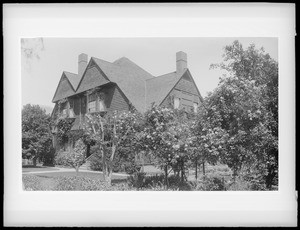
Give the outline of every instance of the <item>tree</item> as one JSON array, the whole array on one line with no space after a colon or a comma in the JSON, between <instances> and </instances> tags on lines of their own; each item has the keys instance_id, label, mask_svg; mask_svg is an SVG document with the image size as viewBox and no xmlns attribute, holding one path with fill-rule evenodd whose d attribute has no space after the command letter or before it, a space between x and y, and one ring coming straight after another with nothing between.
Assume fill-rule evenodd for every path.
<instances>
[{"instance_id":1,"label":"tree","mask_svg":"<svg viewBox=\"0 0 300 230\"><path fill-rule=\"evenodd\" d=\"M22 112L22 158L32 159L35 166L38 159L46 160L49 154L53 154L52 143L52 136L50 130L50 117L43 108L42 110L39 105L34 105L28 104L23 107Z\"/></svg>"},{"instance_id":2,"label":"tree","mask_svg":"<svg viewBox=\"0 0 300 230\"><path fill-rule=\"evenodd\" d=\"M184 135L188 133L187 129L188 125L184 122L180 122L177 115L174 110L166 107L153 106L144 114L144 128L141 133L139 141L144 148L144 151L156 162L154 163L164 170L165 180L165 186L168 187L168 176L170 168L174 170L182 173L182 179L184 176L184 172L183 174L184 166L185 156L187 145L183 139L188 137Z\"/></svg>"},{"instance_id":3,"label":"tree","mask_svg":"<svg viewBox=\"0 0 300 230\"><path fill-rule=\"evenodd\" d=\"M88 134L97 144L102 155L103 173L105 181L111 186L111 181L113 169L113 163L116 155L120 150L123 147L131 145L133 147L135 146L135 142L136 138L135 134L139 127L140 114L136 112L120 112L114 111L114 112L103 115L99 113L91 114L86 115L86 120L85 129ZM134 151L134 148L131 150Z\"/></svg>"},{"instance_id":4,"label":"tree","mask_svg":"<svg viewBox=\"0 0 300 230\"><path fill-rule=\"evenodd\" d=\"M203 169L203 173L205 176L205 163L216 164L219 160L219 156L222 151L224 151L224 145L228 139L228 135L226 131L221 128L221 117L219 113L214 106L210 107L205 106L207 103L207 97L199 107L198 113L193 123L192 121L190 132L192 136L191 140L190 149L191 154L190 157L195 164L196 172L196 178L197 176L197 168L198 162L201 162Z\"/></svg>"},{"instance_id":5,"label":"tree","mask_svg":"<svg viewBox=\"0 0 300 230\"><path fill-rule=\"evenodd\" d=\"M228 133L228 140L226 144L226 150L220 154L221 160L234 170L236 174L244 167L260 176L260 180L265 182L267 188L270 188L277 174L278 166L278 63L265 53L264 49L256 49L254 45L250 45L245 51L239 41L234 41L232 45L226 46L224 50L224 62L212 65L212 68L219 68L226 71L227 74L221 79L217 88L207 97L206 102L208 109L215 109L218 113L220 117L220 128Z\"/></svg>"},{"instance_id":6,"label":"tree","mask_svg":"<svg viewBox=\"0 0 300 230\"><path fill-rule=\"evenodd\" d=\"M75 143L74 149L71 151L66 153L64 157L65 157L66 164L76 169L76 175L78 175L79 171L79 167L85 162L85 158L86 146L83 141L84 140L78 139Z\"/></svg>"}]
</instances>

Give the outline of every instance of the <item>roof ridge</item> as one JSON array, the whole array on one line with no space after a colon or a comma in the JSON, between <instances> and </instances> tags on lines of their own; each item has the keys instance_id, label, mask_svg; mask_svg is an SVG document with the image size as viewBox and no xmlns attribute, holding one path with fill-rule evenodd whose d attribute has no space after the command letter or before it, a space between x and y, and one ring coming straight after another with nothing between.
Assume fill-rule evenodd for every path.
<instances>
[{"instance_id":1,"label":"roof ridge","mask_svg":"<svg viewBox=\"0 0 300 230\"><path fill-rule=\"evenodd\" d=\"M147 81L155 79L166 76L167 75L169 75L175 73L176 75L176 71L175 71L161 75L157 76L152 77L154 78L146 79L146 81Z\"/></svg>"},{"instance_id":2,"label":"roof ridge","mask_svg":"<svg viewBox=\"0 0 300 230\"><path fill-rule=\"evenodd\" d=\"M67 71L63 71L63 73L73 74L74 75L78 75L78 74Z\"/></svg>"}]
</instances>

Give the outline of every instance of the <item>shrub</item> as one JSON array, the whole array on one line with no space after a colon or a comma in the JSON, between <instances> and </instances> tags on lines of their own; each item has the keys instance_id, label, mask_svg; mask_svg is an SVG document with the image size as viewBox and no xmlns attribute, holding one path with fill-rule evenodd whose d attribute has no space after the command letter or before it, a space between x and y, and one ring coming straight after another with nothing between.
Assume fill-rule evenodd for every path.
<instances>
[{"instance_id":1,"label":"shrub","mask_svg":"<svg viewBox=\"0 0 300 230\"><path fill-rule=\"evenodd\" d=\"M23 183L24 186L26 191L31 191L42 190L40 183L40 181L38 177L33 175L23 175L22 179Z\"/></svg>"},{"instance_id":2,"label":"shrub","mask_svg":"<svg viewBox=\"0 0 300 230\"><path fill-rule=\"evenodd\" d=\"M113 172L125 172L128 174L132 174L136 172L140 171L140 166L137 166L134 161L131 161L124 158L118 154L117 154L113 162ZM102 171L103 167L102 156L100 152L95 152L97 151L96 147L94 148L93 146L93 151L91 147L91 150L96 154L92 155L89 159L90 165L91 170L98 171Z\"/></svg>"},{"instance_id":3,"label":"shrub","mask_svg":"<svg viewBox=\"0 0 300 230\"><path fill-rule=\"evenodd\" d=\"M65 166L69 166L68 163L67 156L67 152L65 152L61 150L60 150L55 157L54 160L55 165Z\"/></svg>"},{"instance_id":4,"label":"shrub","mask_svg":"<svg viewBox=\"0 0 300 230\"><path fill-rule=\"evenodd\" d=\"M146 180L146 173L140 172L136 172L134 173L128 177L127 181L129 186L139 189L145 187L146 183L145 184Z\"/></svg>"},{"instance_id":5,"label":"shrub","mask_svg":"<svg viewBox=\"0 0 300 230\"><path fill-rule=\"evenodd\" d=\"M222 191L227 190L225 182L223 178L214 176L203 176L200 180L192 183L191 182L192 190L203 191Z\"/></svg>"},{"instance_id":6,"label":"shrub","mask_svg":"<svg viewBox=\"0 0 300 230\"><path fill-rule=\"evenodd\" d=\"M127 184L123 183L121 183L110 186L105 182L100 180L101 179L93 179L85 177L77 176L68 177L66 176L60 176L62 177L57 177L56 180L57 184L56 185L55 190L62 191L125 191L130 190L130 188Z\"/></svg>"}]
</instances>

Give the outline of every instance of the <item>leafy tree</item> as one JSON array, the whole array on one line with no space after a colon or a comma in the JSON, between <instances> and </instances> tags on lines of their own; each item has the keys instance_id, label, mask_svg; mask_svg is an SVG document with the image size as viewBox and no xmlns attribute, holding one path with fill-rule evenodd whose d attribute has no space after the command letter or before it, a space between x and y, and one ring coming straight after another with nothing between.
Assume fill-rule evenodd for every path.
<instances>
[{"instance_id":1,"label":"leafy tree","mask_svg":"<svg viewBox=\"0 0 300 230\"><path fill-rule=\"evenodd\" d=\"M103 174L105 180L110 186L113 169L113 165L115 157L120 151L121 148L131 146L134 153L134 149L136 137L135 135L137 129L138 131L140 123L139 121L141 116L136 112L116 112L108 113L102 116L98 113L86 115L86 122L85 129L87 133L96 143L99 147L99 149L102 154Z\"/></svg>"},{"instance_id":2,"label":"leafy tree","mask_svg":"<svg viewBox=\"0 0 300 230\"><path fill-rule=\"evenodd\" d=\"M22 112L22 158L31 159L36 167L37 160L40 159L47 163L51 162L46 162L50 155L53 154L52 143L52 136L50 130L50 117L43 108L42 110L39 105L34 105L28 104L23 107ZM50 161L53 160L50 156Z\"/></svg>"},{"instance_id":3,"label":"leafy tree","mask_svg":"<svg viewBox=\"0 0 300 230\"><path fill-rule=\"evenodd\" d=\"M234 170L236 175L243 167L249 168L248 171L260 176L259 180L263 180L268 188L270 188L277 174L278 166L278 63L269 56L262 48L258 50L254 45L250 45L245 51L239 42L235 41L232 45L226 46L224 50L224 62L212 65L212 68L219 68L226 71L227 74L221 79L218 86L206 99L205 103L208 109L217 111L218 118L212 118L220 121L220 125L215 126L221 129L228 134L228 140L225 147L227 149L220 154L221 160Z\"/></svg>"},{"instance_id":4,"label":"leafy tree","mask_svg":"<svg viewBox=\"0 0 300 230\"><path fill-rule=\"evenodd\" d=\"M203 171L204 176L205 174L205 163L207 162L211 164L214 164L218 162L220 153L224 151L224 145L228 139L228 135L226 131L221 128L221 117L219 113L215 107L206 107L207 99L199 106L199 111L194 121L191 125L190 131L192 135L190 147L191 154L190 157L195 164L196 172L196 178L197 176L197 168L198 162L202 162Z\"/></svg>"},{"instance_id":5,"label":"leafy tree","mask_svg":"<svg viewBox=\"0 0 300 230\"><path fill-rule=\"evenodd\" d=\"M68 151L65 155L66 164L76 169L76 173L78 176L79 168L85 161L85 158L86 146L82 140L80 139L79 139L75 142L75 146L73 150L69 152Z\"/></svg>"},{"instance_id":6,"label":"leafy tree","mask_svg":"<svg viewBox=\"0 0 300 230\"><path fill-rule=\"evenodd\" d=\"M179 117L184 118L178 114L179 112L169 108L165 107L159 107L154 105L145 113L144 118L145 124L140 136L141 136L140 141L145 150L150 157L150 158L154 159L156 165L157 165L164 170L165 180L165 186L168 187L168 176L170 168L177 173L181 172L181 176L183 180L184 174L184 163L186 160L187 143L185 143L188 137L188 127L189 127L187 122L179 121Z\"/></svg>"}]
</instances>

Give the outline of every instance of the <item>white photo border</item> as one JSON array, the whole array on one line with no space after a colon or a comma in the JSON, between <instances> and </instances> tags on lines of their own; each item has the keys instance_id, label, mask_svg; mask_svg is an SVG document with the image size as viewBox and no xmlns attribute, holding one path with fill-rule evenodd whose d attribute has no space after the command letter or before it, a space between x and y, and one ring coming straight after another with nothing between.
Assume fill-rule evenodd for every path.
<instances>
[{"instance_id":1,"label":"white photo border","mask_svg":"<svg viewBox=\"0 0 300 230\"><path fill-rule=\"evenodd\" d=\"M295 4L287 4L247 3L243 4L190 4L5 4L3 9L4 56L4 226L11 226L297 226L297 200L295 190L295 35ZM26 37L87 37L253 37L278 37L279 85L279 190L260 192L26 192L22 191L21 146L21 56L20 39Z\"/></svg>"}]
</instances>

